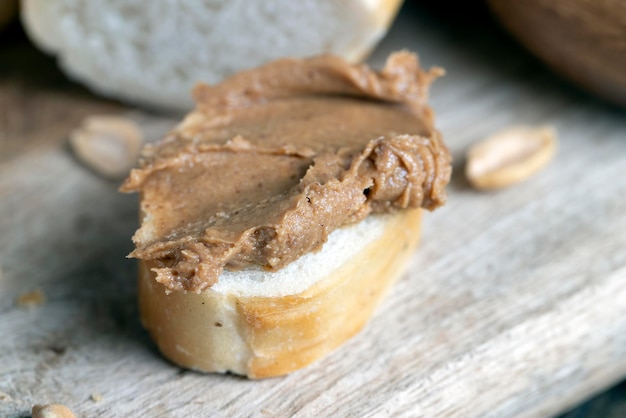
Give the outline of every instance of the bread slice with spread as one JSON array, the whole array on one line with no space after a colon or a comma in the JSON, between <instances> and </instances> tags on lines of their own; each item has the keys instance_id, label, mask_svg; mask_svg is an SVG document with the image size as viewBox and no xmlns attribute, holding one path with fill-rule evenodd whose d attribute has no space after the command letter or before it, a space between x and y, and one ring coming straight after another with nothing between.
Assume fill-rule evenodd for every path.
<instances>
[{"instance_id":1,"label":"bread slice with spread","mask_svg":"<svg viewBox=\"0 0 626 418\"><path fill-rule=\"evenodd\" d=\"M177 364L197 370L243 374L255 378L284 374L304 366L321 357L355 334L365 323L386 290L401 273L418 239L421 209L434 209L445 202L445 187L450 177L450 155L433 123L433 113L426 103L428 86L441 70L422 71L414 54L400 52L391 55L380 73L330 55L306 59L284 59L238 74L215 86L199 85L194 91L198 108L157 145L146 148L140 169L134 169L121 190L141 192L142 225L133 238L137 248L130 255L141 260L139 295L142 320L163 353Z\"/></svg>"}]
</instances>

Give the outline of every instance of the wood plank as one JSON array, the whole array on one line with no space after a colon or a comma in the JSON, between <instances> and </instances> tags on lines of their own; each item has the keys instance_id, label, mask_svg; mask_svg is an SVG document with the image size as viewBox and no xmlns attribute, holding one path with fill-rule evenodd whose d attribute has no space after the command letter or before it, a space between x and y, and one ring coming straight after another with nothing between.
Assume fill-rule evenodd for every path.
<instances>
[{"instance_id":1,"label":"wood plank","mask_svg":"<svg viewBox=\"0 0 626 418\"><path fill-rule=\"evenodd\" d=\"M326 359L287 377L261 381L183 371L166 362L158 353L137 321L135 263L124 258L131 247L130 238L136 226L136 197L118 194L116 185L85 171L63 144L70 129L86 114L125 111L125 107L96 98L60 79L46 59L51 77L35 84L7 70L0 73L0 134L0 223L0 416L26 416L33 403L61 402L83 416L446 416L481 417L545 416L557 413L626 376L626 120L623 113L570 89L490 27L470 32L442 26L438 21L405 13L370 61L379 65L389 51L405 47L419 52L425 64L443 65L449 74L433 88L432 99L440 126L455 158L455 171L447 206L425 217L423 242L403 279L396 285L365 330ZM555 160L546 170L527 182L493 194L470 190L461 173L464 150L473 142L510 124L554 124L560 135L560 147ZM174 123L176 119L136 112L129 114L140 121L153 140ZM48 300L34 309L19 309L14 302L21 293L41 287ZM0 46L0 69L8 62L8 47ZM93 393L103 396L99 403L89 399Z\"/></svg>"}]
</instances>

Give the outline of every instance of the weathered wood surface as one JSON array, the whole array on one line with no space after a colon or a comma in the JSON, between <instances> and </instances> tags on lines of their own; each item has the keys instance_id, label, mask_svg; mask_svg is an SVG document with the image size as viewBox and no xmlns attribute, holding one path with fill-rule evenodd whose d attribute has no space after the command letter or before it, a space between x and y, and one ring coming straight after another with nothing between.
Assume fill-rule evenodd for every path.
<instances>
[{"instance_id":1,"label":"weathered wood surface","mask_svg":"<svg viewBox=\"0 0 626 418\"><path fill-rule=\"evenodd\" d=\"M26 417L33 403L61 402L82 416L441 416L480 417L549 416L575 404L626 376L626 119L624 112L602 104L567 87L494 30L451 31L429 20L404 14L371 59L378 65L389 51L404 47L419 51L425 64L443 65L449 74L433 88L432 99L440 126L454 155L456 170L447 207L425 217L423 241L403 279L397 284L364 331L326 359L287 377L254 382L231 376L203 375L178 369L161 358L138 322L136 306L135 263L124 258L131 247L129 238L136 227L136 197L117 194L115 184L96 177L75 161L65 144L67 134L86 114L126 112L126 108L94 97L63 80L51 62L17 44L0 45L0 389L0 416ZM560 135L560 148L551 166L530 181L494 194L472 191L461 175L464 149L471 143L510 124L554 124ZM19 294L37 288L44 290L47 302L33 309L20 309L15 302ZM155 139L175 120L133 112ZM32 75L18 75L17 63L27 64ZM90 399L92 393L103 396L99 403Z\"/></svg>"}]
</instances>

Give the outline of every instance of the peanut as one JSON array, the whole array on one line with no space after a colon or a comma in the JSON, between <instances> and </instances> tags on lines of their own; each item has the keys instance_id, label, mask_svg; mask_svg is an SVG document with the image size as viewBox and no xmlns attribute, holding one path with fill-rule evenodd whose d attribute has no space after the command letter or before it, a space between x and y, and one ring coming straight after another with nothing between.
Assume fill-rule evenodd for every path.
<instances>
[{"instance_id":1,"label":"peanut","mask_svg":"<svg viewBox=\"0 0 626 418\"><path fill-rule=\"evenodd\" d=\"M544 167L552 158L556 149L556 132L550 127L515 127L501 131L470 147L468 151L465 172L467 178L474 187L480 189L496 189L506 187L524 181Z\"/></svg>"},{"instance_id":2,"label":"peanut","mask_svg":"<svg viewBox=\"0 0 626 418\"><path fill-rule=\"evenodd\" d=\"M120 179L126 176L138 159L143 140L143 135L141 130L135 122L126 118L118 116L92 116L85 119L80 127L73 131L70 137L70 143L77 157L86 165L102 176L113 179Z\"/></svg>"},{"instance_id":3,"label":"peanut","mask_svg":"<svg viewBox=\"0 0 626 418\"><path fill-rule=\"evenodd\" d=\"M31 412L32 414L32 418L76 418L75 414L67 407L63 405L59 404L49 404L45 405L34 405Z\"/></svg>"}]
</instances>

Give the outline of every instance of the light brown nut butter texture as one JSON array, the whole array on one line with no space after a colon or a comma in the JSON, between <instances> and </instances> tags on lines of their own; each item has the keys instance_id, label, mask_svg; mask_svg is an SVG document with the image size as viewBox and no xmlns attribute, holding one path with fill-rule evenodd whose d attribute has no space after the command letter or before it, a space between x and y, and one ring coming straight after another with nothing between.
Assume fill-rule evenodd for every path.
<instances>
[{"instance_id":1,"label":"light brown nut butter texture","mask_svg":"<svg viewBox=\"0 0 626 418\"><path fill-rule=\"evenodd\" d=\"M371 214L421 207L433 210L445 202L445 187L451 175L450 155L433 123L433 113L426 104L428 86L443 70L422 71L415 56L407 51L390 55L382 71L376 72L363 65L351 65L336 56L322 56L303 60L283 59L234 76L215 86L199 85L194 92L198 107L157 145L145 147L140 168L132 171L121 191L139 191L142 195L142 225L133 238L136 248L130 256L153 262L156 279L170 290L201 291L213 285L223 269L239 269L256 265L271 270L279 269L306 253L319 250L333 230L359 221Z\"/></svg>"},{"instance_id":2,"label":"light brown nut butter texture","mask_svg":"<svg viewBox=\"0 0 626 418\"><path fill-rule=\"evenodd\" d=\"M514 127L499 132L474 145L468 150L465 174L470 183L475 187L481 189L494 189L503 188L521 182L525 180L540 170L550 162L556 150L556 132L550 127Z\"/></svg>"}]
</instances>

